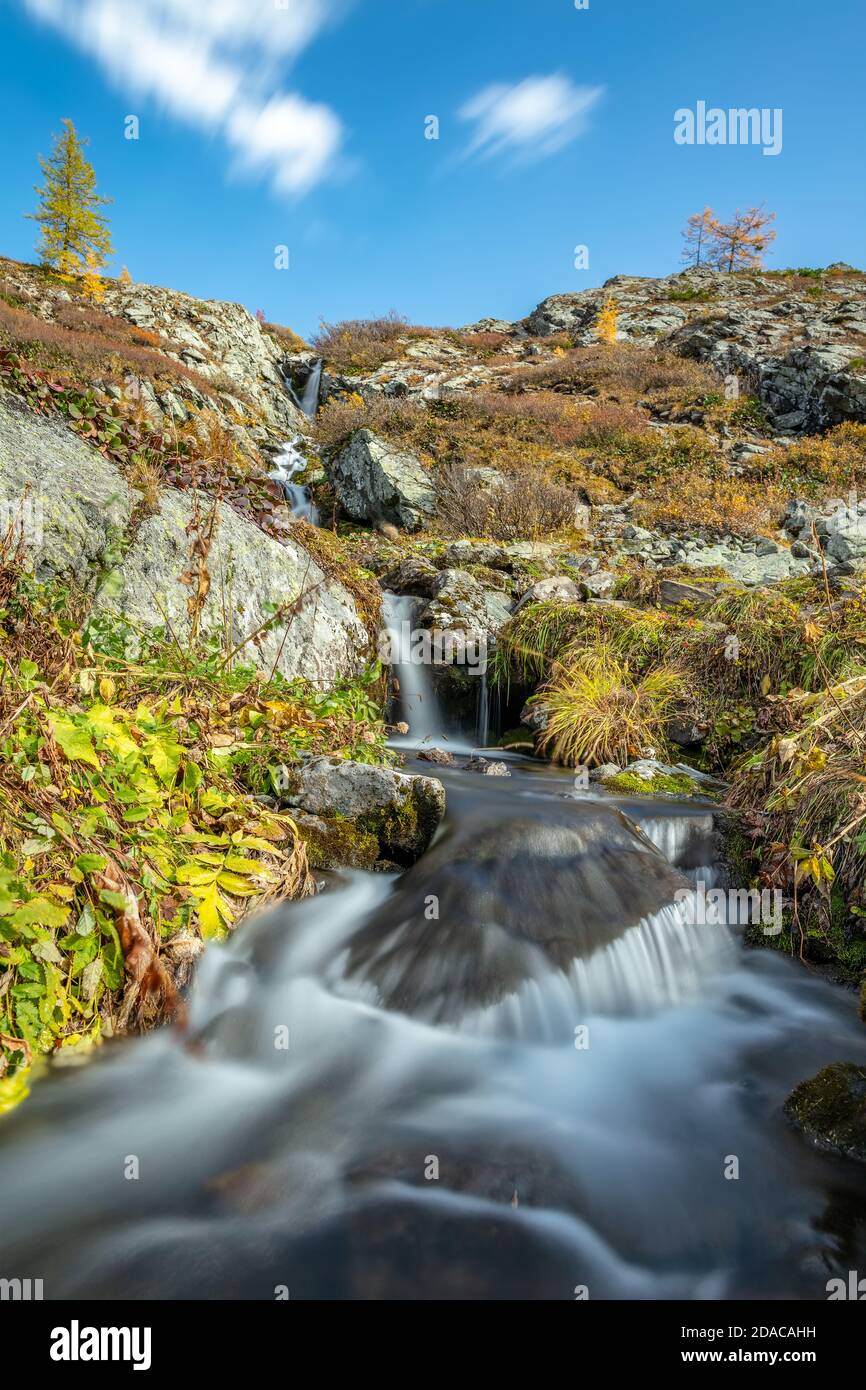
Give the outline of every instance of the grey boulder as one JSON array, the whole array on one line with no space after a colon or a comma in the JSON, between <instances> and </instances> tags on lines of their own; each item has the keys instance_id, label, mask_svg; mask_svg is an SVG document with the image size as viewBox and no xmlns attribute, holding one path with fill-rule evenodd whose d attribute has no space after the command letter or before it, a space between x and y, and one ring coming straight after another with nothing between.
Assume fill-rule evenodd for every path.
<instances>
[{"instance_id":1,"label":"grey boulder","mask_svg":"<svg viewBox=\"0 0 866 1390\"><path fill-rule=\"evenodd\" d=\"M363 429L356 432L342 450L326 461L326 470L343 510L352 520L374 524L386 522L406 530L417 530L434 515L435 499L432 480L415 455L398 449L369 430Z\"/></svg>"}]
</instances>

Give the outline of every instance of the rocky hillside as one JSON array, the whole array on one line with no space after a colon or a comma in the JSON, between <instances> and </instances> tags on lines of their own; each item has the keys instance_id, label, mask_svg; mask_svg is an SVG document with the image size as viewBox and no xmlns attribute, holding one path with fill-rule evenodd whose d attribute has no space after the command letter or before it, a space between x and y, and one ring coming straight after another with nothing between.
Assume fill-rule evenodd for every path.
<instances>
[{"instance_id":1,"label":"rocky hillside","mask_svg":"<svg viewBox=\"0 0 866 1390\"><path fill-rule=\"evenodd\" d=\"M866 275L850 268L732 275L698 270L657 280L619 277L599 289L549 297L518 323L487 320L459 329L410 326L397 319L326 326L311 347L242 309L154 287L107 282L101 304L38 267L0 262L0 496L12 525L0 555L2 658L0 817L15 935L0 925L0 953L15 967L0 974L0 1057L10 1061L148 1018L154 982L167 1000L202 937L224 933L252 901L312 889L310 867L407 865L427 846L445 807L441 783L400 773L386 741L389 689L376 657L383 590L413 598L416 627L481 644L498 717L491 739L574 766L617 794L672 793L726 782L739 879L782 888L792 906L779 945L858 981L866 967L866 825L860 745L866 699L866 625L861 588L866 526ZM452 711L473 727L479 684L461 665L459 644L433 675ZM291 480L272 478L275 454L290 443ZM319 508L320 528L299 517L298 488ZM322 363L311 419L297 407ZM71 1015L64 983L87 978Z\"/></svg>"}]
</instances>

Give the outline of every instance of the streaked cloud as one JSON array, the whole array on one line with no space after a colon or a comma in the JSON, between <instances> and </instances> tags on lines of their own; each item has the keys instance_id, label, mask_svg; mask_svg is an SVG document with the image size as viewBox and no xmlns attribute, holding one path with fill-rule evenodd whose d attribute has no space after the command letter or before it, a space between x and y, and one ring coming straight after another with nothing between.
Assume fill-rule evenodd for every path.
<instances>
[{"instance_id":1,"label":"streaked cloud","mask_svg":"<svg viewBox=\"0 0 866 1390\"><path fill-rule=\"evenodd\" d=\"M535 160L550 155L575 139L587 129L590 114L602 98L605 89L601 86L576 86L564 73L546 76L533 76L513 85L493 84L482 89L459 110L459 117L475 126L464 155L486 158L502 155L521 161Z\"/></svg>"},{"instance_id":2,"label":"streaked cloud","mask_svg":"<svg viewBox=\"0 0 866 1390\"><path fill-rule=\"evenodd\" d=\"M334 0L289 0L285 9L271 0L20 0L29 14L51 26L98 63L117 89L133 99L150 98L175 118L222 137L231 151L235 167L268 178L276 191L301 195L326 176L337 158L343 139L343 126L331 107L281 89L280 74L286 63L298 55L330 20L336 7Z\"/></svg>"}]
</instances>

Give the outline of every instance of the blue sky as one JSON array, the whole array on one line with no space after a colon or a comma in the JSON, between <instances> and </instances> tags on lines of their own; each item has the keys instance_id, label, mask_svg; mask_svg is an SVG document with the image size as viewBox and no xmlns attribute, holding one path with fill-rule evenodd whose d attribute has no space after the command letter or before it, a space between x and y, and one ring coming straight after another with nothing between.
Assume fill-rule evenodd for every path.
<instances>
[{"instance_id":1,"label":"blue sky","mask_svg":"<svg viewBox=\"0 0 866 1390\"><path fill-rule=\"evenodd\" d=\"M0 0L7 136L0 189L0 252L32 260L36 228L21 215L33 209L38 160L65 115L88 137L101 191L113 196L114 272L126 263L135 279L244 303L307 334L324 319L371 316L395 309L419 323L462 324L482 316L521 317L546 295L596 285L614 273L665 274L679 267L680 230L688 214L710 204L721 215L758 202L777 212L778 237L767 265L865 264L866 195L863 162L865 14L862 0L774 0L686 6L674 0L593 0L581 11L572 0L286 0L70 0ZM716 107L782 108L784 145L775 158L754 146L679 146L673 141L674 111L701 101ZM274 247L289 246L289 270L274 269ZM124 118L139 117L139 140L124 139ZM589 270L574 269L576 245L589 248ZM439 120L439 140L425 140L425 117Z\"/></svg>"}]
</instances>

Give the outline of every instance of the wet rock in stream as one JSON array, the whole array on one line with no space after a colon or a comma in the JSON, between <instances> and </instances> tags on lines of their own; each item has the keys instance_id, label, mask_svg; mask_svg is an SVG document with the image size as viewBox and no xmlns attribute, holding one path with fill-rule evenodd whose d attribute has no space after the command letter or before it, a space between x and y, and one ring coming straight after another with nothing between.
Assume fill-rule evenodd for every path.
<instances>
[{"instance_id":1,"label":"wet rock in stream","mask_svg":"<svg viewBox=\"0 0 866 1390\"><path fill-rule=\"evenodd\" d=\"M454 1022L474 1010L495 1004L541 973L562 972L618 939L631 927L673 902L674 894L688 883L615 808L597 807L552 813L543 819L528 815L503 820L493 815L468 827L454 827L403 877L398 891L374 912L351 943L346 976L374 986L384 1006L438 1022Z\"/></svg>"}]
</instances>

